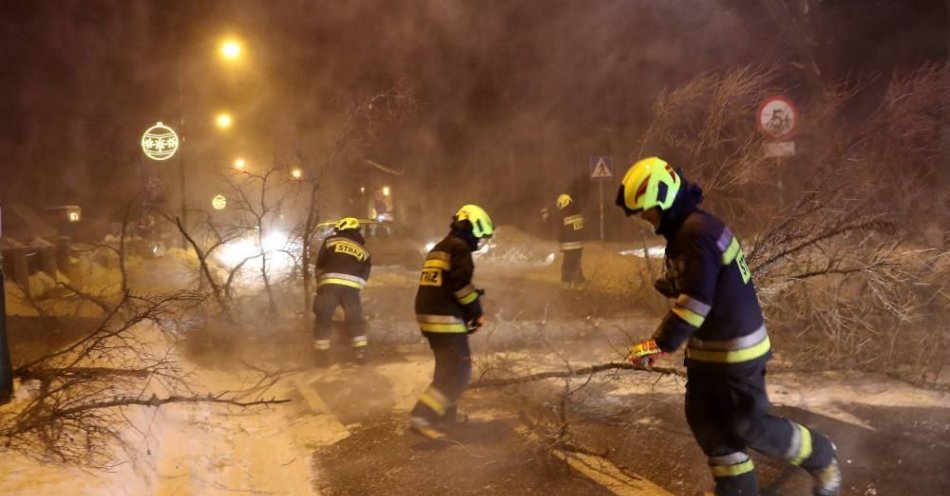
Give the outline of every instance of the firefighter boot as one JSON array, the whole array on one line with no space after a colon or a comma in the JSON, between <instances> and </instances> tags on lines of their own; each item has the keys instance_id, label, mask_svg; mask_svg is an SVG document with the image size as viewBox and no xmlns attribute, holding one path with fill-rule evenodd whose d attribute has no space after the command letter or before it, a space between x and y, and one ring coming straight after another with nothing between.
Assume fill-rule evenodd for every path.
<instances>
[{"instance_id":1,"label":"firefighter boot","mask_svg":"<svg viewBox=\"0 0 950 496\"><path fill-rule=\"evenodd\" d=\"M468 424L469 418L467 414L459 411L457 405L446 408L445 413L438 421L438 425L450 429L456 426Z\"/></svg>"},{"instance_id":2,"label":"firefighter boot","mask_svg":"<svg viewBox=\"0 0 950 496\"><path fill-rule=\"evenodd\" d=\"M830 463L823 468L811 471L814 482L814 496L837 496L840 491L842 483L842 478L836 453Z\"/></svg>"},{"instance_id":3,"label":"firefighter boot","mask_svg":"<svg viewBox=\"0 0 950 496\"><path fill-rule=\"evenodd\" d=\"M434 425L424 418L420 417L410 417L409 427L410 431L432 441L439 441L445 439L445 432L441 429Z\"/></svg>"},{"instance_id":4,"label":"firefighter boot","mask_svg":"<svg viewBox=\"0 0 950 496\"><path fill-rule=\"evenodd\" d=\"M367 362L367 356L366 347L366 346L353 348L352 354L353 360L356 364L361 365L365 365Z\"/></svg>"}]
</instances>

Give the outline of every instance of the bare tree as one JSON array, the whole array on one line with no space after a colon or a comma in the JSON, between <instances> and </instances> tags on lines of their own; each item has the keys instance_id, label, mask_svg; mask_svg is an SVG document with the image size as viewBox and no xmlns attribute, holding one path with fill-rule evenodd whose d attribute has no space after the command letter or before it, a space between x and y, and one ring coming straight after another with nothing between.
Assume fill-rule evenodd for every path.
<instances>
[{"instance_id":1,"label":"bare tree","mask_svg":"<svg viewBox=\"0 0 950 496\"><path fill-rule=\"evenodd\" d=\"M926 65L905 74L894 74L878 108L860 123L846 122L841 113L873 77L824 84L821 97L803 104L805 118L795 136L801 155L790 159L769 158L763 152L764 139L755 128L751 116L765 95L778 91L775 69L750 68L704 74L657 99L654 121L643 137L642 150L677 150L689 177L703 184L709 201L746 240L747 259L774 330L811 329L823 333L829 355L846 359L859 356L862 365L878 367L887 365L894 349L871 345L893 340L923 310L905 295L917 295L922 283L930 280L908 254L921 239L912 233L917 223L932 222L934 215L947 222L947 207L923 211L918 206L945 197L936 168L946 160L948 150L940 138L950 99L944 82L950 73L946 65Z\"/></svg>"},{"instance_id":2,"label":"bare tree","mask_svg":"<svg viewBox=\"0 0 950 496\"><path fill-rule=\"evenodd\" d=\"M156 406L178 402L213 402L247 406L281 403L286 400L256 398L246 401L234 393L197 394L193 392L175 358L174 339L181 317L188 309L201 303L204 297L191 291L153 297L139 297L126 292L112 306L97 327L67 346L15 367L15 375L32 391L29 401L21 410L0 412L0 440L4 445L41 459L104 469L112 464L111 445L122 442L122 432L129 423L122 410L134 406Z\"/></svg>"},{"instance_id":3,"label":"bare tree","mask_svg":"<svg viewBox=\"0 0 950 496\"><path fill-rule=\"evenodd\" d=\"M311 268L315 260L314 248L311 244L319 219L320 188L331 174L341 174L341 165L349 157L365 153L366 148L378 139L380 133L388 127L400 124L414 117L418 104L411 87L403 82L399 82L387 90L367 97L357 99L347 106L342 116L340 125L327 149L323 152L324 158L320 162L313 160L299 146L294 149L297 158L309 172L308 177L312 177L307 214L300 233L302 249L301 263L304 297L304 312L310 311L313 283L313 275Z\"/></svg>"}]
</instances>

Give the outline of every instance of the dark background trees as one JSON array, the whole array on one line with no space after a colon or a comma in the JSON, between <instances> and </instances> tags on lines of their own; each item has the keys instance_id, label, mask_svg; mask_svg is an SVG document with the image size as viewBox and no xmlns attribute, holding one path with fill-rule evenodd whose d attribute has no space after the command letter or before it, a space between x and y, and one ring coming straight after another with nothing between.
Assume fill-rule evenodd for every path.
<instances>
[{"instance_id":1,"label":"dark background trees","mask_svg":"<svg viewBox=\"0 0 950 496\"><path fill-rule=\"evenodd\" d=\"M412 88L420 103L415 119L387 130L342 167L349 171L327 176L324 191L347 191L366 169L362 157L406 173L400 187L428 194L398 196L407 210L441 220L452 209L461 192L498 212L500 223L530 224L536 211L573 183L584 198L588 155L611 154L621 170L641 151L636 146L652 118L650 110L657 95L708 70L754 64L779 67L778 84L804 106L819 97L820 87L862 74L883 75L851 100L841 119L861 120L877 106L892 71L946 58L949 40L947 4L940 0L795 0L658 2L640 1L425 1L409 2L288 0L283 2L235 1L66 0L54 2L4 1L0 23L4 77L0 79L0 200L84 205L87 218L115 218L123 201L155 175L163 180L171 210L176 207L176 180L169 167L144 160L137 144L142 131L156 121L179 122L179 108L184 110L190 205L204 205L215 189L210 170L240 154L273 166L288 149L297 146L313 158L327 154L351 103L402 83ZM237 34L246 42L248 59L241 68L222 70L213 58L214 45L224 34ZM231 108L238 124L225 136L210 125L213 111Z\"/></svg>"}]
</instances>

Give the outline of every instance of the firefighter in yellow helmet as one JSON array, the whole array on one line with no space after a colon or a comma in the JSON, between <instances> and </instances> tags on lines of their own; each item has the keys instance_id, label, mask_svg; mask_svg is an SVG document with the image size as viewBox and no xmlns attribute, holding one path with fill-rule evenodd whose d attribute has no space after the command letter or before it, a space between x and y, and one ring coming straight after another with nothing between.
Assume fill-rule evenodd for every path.
<instances>
[{"instance_id":1,"label":"firefighter in yellow helmet","mask_svg":"<svg viewBox=\"0 0 950 496\"><path fill-rule=\"evenodd\" d=\"M746 452L750 448L770 457L781 458L808 471L814 478L814 496L833 496L840 493L841 479L835 447L826 436L804 425L770 414L765 382L766 361L771 357L770 342L749 269L738 239L720 219L699 208L703 195L700 186L689 182L668 163L656 156L637 161L627 172L618 191L616 203L628 216L637 215L652 224L656 232L667 239L665 276L655 283L657 290L673 301L672 307L651 338L632 347L630 360L648 366L662 353L672 353L686 342L687 383L685 403L686 417L695 438L706 455L715 483L717 496L756 495L758 490L754 464Z\"/></svg>"},{"instance_id":2,"label":"firefighter in yellow helmet","mask_svg":"<svg viewBox=\"0 0 950 496\"><path fill-rule=\"evenodd\" d=\"M559 248L562 253L561 281L566 287L574 289L582 289L586 282L582 269L582 260L584 233L584 217L574 199L568 193L562 193L555 202L560 214L560 222L558 228L558 236Z\"/></svg>"},{"instance_id":3,"label":"firefighter in yellow helmet","mask_svg":"<svg viewBox=\"0 0 950 496\"><path fill-rule=\"evenodd\" d=\"M473 285L474 266L472 252L478 250L480 240L493 236L493 223L487 213L478 205L468 204L460 208L451 221L449 234L429 251L424 264L415 301L416 318L422 334L427 339L435 357L435 367L433 380L412 410L410 416L410 430L427 438L435 440L445 437L444 426L454 423L457 411L457 402L469 384L472 367L468 336L484 324L480 298L483 292Z\"/></svg>"},{"instance_id":4,"label":"firefighter in yellow helmet","mask_svg":"<svg viewBox=\"0 0 950 496\"><path fill-rule=\"evenodd\" d=\"M364 363L366 359L366 347L368 343L365 320L362 313L361 298L360 293L369 278L371 267L371 257L365 246L365 241L360 231L360 224L357 218L348 217L340 220L336 223L333 234L325 239L318 253L315 266L317 285L317 293L313 302L314 322L314 347L317 352L317 365L328 365L330 356L333 313L338 306L342 306L344 313L344 326L351 340L354 360L358 363Z\"/></svg>"}]
</instances>

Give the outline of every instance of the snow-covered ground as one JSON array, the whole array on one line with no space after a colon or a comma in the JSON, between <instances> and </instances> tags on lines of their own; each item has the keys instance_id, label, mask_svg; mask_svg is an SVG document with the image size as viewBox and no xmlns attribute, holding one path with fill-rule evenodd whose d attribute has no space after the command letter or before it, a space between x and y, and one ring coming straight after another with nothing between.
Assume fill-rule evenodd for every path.
<instances>
[{"instance_id":1,"label":"snow-covered ground","mask_svg":"<svg viewBox=\"0 0 950 496\"><path fill-rule=\"evenodd\" d=\"M192 371L188 382L196 393L247 390L259 375L234 372L243 358L257 358L263 368L289 370L262 397L292 400L282 404L244 408L219 404L169 404L159 408L129 407L124 412L131 425L124 433L125 446L115 446L116 465L109 471L93 471L31 459L12 449L0 454L0 495L210 495L257 494L320 495L328 483L327 471L339 468L322 466L313 455L326 447L340 444L364 428L363 421L386 419L401 426L409 410L430 380L433 363L425 343L402 343L383 358L361 368L347 365L321 369L287 364L281 357L308 355L293 343L258 351L251 342L219 368L191 360L182 352L177 358L184 369ZM632 281L639 281L644 264L625 255L644 256L609 246L592 245L585 255L594 262L585 264L595 297L592 305L579 292L565 293L558 283L558 266L550 260L557 247L553 242L537 242L516 231L500 229L494 244L479 255L479 282L488 288L487 307L490 325L472 339L477 365L499 359L521 373L564 369L566 359L574 368L616 359L616 350L638 334L648 334L652 319L602 314L601 296L627 294ZM949 393L923 389L882 375L851 372L808 373L774 373L769 376L769 394L774 404L802 409L871 432L878 428L852 407L950 409ZM603 395L585 397L586 407L603 412L623 412L648 394L683 395L684 383L680 377L628 372L602 380ZM193 281L193 260L185 253L175 252L158 260L133 262L128 269L132 286L160 292L182 287ZM416 274L393 269L376 271L367 292L375 306L410 305ZM89 287L104 288L117 282L114 272L90 263L79 276ZM401 318L392 312L371 326L371 335L395 324L412 327L410 307ZM517 412L493 408L471 411L473 419L517 419ZM17 289L7 286L13 315L35 315L35 309L16 296ZM17 400L1 409L13 412L29 399L29 387L19 387ZM646 415L636 421L647 424L661 420ZM679 365L679 355L667 358L669 366ZM373 456L402 456L384 451ZM398 428L390 436L403 434Z\"/></svg>"},{"instance_id":2,"label":"snow-covered ground","mask_svg":"<svg viewBox=\"0 0 950 496\"><path fill-rule=\"evenodd\" d=\"M335 398L323 398L314 384L345 382L353 373L366 373L352 367L335 366L329 369L300 371L283 377L265 396L292 399L290 403L245 409L220 405L169 404L160 408L131 407L126 412L134 427L125 432L126 450L116 449L116 458L122 462L109 472L88 471L35 461L13 451L0 456L0 494L22 495L53 494L98 495L204 495L255 494L319 495L321 473L312 460L313 451L346 438L357 425L345 425L327 403ZM923 390L897 380L863 374L828 373L815 375L778 374L770 378L770 393L775 404L794 406L869 429L867 422L844 411L838 406L859 404L895 407L950 408L950 399L946 393ZM403 419L428 381L432 364L429 358L420 359L416 349L412 360L396 360L369 366L372 373L389 378L386 393L390 416ZM676 376L650 377L631 372L626 379L611 379L612 391L602 399L605 410L627 404L629 396L651 393L682 394L684 382ZM248 388L248 381L231 373L198 369L194 377L194 388L203 391L233 391ZM555 356L525 354L516 358L527 368L537 371L559 361Z\"/></svg>"}]
</instances>

